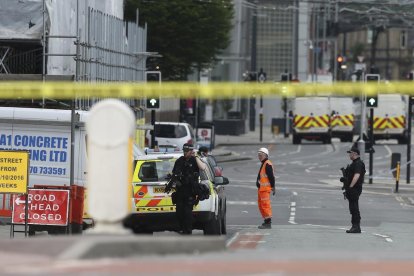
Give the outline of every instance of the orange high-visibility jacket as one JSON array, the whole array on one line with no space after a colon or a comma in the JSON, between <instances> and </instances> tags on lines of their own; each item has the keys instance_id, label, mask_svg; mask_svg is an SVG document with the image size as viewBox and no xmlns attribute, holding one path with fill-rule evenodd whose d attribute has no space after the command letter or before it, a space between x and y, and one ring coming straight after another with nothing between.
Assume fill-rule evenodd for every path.
<instances>
[{"instance_id":1,"label":"orange high-visibility jacket","mask_svg":"<svg viewBox=\"0 0 414 276\"><path fill-rule=\"evenodd\" d=\"M266 165L268 164L272 166L273 169L273 167L272 163L268 160L267 159L261 167L259 174L260 178L259 177L259 182L260 188L259 186L259 191L269 191L271 190L271 186L270 181L266 173Z\"/></svg>"}]
</instances>

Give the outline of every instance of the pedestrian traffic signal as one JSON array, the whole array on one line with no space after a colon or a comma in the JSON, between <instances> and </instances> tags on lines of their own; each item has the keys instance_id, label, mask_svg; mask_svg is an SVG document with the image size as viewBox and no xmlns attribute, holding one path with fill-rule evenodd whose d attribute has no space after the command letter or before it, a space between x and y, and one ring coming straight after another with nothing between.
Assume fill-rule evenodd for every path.
<instances>
[{"instance_id":1,"label":"pedestrian traffic signal","mask_svg":"<svg viewBox=\"0 0 414 276\"><path fill-rule=\"evenodd\" d=\"M146 103L146 107L149 109L159 109L160 105L160 99L158 98L147 98Z\"/></svg>"},{"instance_id":2,"label":"pedestrian traffic signal","mask_svg":"<svg viewBox=\"0 0 414 276\"><path fill-rule=\"evenodd\" d=\"M376 96L367 96L366 101L366 107L372 108L377 107L378 107L378 97Z\"/></svg>"}]
</instances>

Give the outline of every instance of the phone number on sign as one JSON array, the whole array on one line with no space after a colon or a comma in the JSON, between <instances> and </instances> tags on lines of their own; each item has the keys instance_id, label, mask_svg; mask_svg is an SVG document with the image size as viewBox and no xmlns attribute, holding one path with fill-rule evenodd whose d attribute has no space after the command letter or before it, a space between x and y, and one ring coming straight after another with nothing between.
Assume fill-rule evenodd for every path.
<instances>
[{"instance_id":1,"label":"phone number on sign","mask_svg":"<svg viewBox=\"0 0 414 276\"><path fill-rule=\"evenodd\" d=\"M41 166L30 166L29 173L31 174L35 174L52 175L66 175L66 168L47 167Z\"/></svg>"}]
</instances>

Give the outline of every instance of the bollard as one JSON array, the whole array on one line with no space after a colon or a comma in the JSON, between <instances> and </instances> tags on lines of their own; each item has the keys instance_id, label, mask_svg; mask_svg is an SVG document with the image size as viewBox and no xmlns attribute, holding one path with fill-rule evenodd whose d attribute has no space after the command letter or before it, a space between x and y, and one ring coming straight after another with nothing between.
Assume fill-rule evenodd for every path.
<instances>
[{"instance_id":1,"label":"bollard","mask_svg":"<svg viewBox=\"0 0 414 276\"><path fill-rule=\"evenodd\" d=\"M87 136L88 172L87 184L88 194L88 211L95 223L95 227L88 232L92 233L130 233L122 226L122 221L131 211L132 153L132 148L135 130L135 116L129 107L125 104L118 100L108 99L95 104L92 108L86 123Z\"/></svg>"},{"instance_id":2,"label":"bollard","mask_svg":"<svg viewBox=\"0 0 414 276\"><path fill-rule=\"evenodd\" d=\"M396 173L396 185L395 192L398 193L399 184L400 174L400 161L397 162Z\"/></svg>"}]
</instances>

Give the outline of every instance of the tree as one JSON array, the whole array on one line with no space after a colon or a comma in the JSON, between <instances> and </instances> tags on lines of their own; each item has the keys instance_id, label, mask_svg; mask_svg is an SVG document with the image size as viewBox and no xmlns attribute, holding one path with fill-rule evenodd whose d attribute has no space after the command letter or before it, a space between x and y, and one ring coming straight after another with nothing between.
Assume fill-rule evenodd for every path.
<instances>
[{"instance_id":1,"label":"tree","mask_svg":"<svg viewBox=\"0 0 414 276\"><path fill-rule=\"evenodd\" d=\"M224 49L227 47L230 41L230 31L232 27L231 21L233 16L233 6L231 0L125 0L125 20L135 21L136 9L139 9L139 15L140 25L148 24L147 42L148 40L147 49L151 52L157 52L163 57L157 58L151 58L147 60L147 65L151 71L156 64L162 72L163 79L168 80L185 80L190 73L195 69L200 70L208 67L215 61L215 57Z\"/></svg>"}]
</instances>

